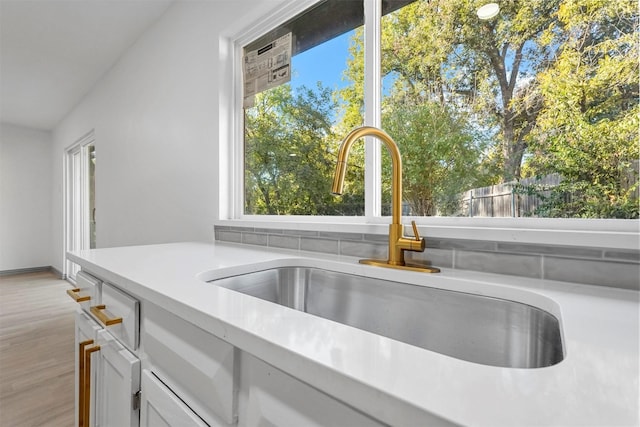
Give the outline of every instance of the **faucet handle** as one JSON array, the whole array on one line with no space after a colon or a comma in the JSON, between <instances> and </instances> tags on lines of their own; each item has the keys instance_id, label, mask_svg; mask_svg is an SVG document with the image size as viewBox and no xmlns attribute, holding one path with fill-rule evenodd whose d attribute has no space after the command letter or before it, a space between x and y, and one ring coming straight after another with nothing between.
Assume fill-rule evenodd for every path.
<instances>
[{"instance_id":1,"label":"faucet handle","mask_svg":"<svg viewBox=\"0 0 640 427\"><path fill-rule=\"evenodd\" d=\"M413 230L415 240L420 242L421 238L417 228L415 220L412 220L411 222Z\"/></svg>"}]
</instances>

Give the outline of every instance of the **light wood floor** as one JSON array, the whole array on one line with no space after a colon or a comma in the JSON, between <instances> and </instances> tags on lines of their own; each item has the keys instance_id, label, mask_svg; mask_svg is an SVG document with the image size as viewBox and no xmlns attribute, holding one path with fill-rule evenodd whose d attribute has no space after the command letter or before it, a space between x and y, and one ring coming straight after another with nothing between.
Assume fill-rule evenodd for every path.
<instances>
[{"instance_id":1,"label":"light wood floor","mask_svg":"<svg viewBox=\"0 0 640 427\"><path fill-rule=\"evenodd\" d=\"M74 426L74 313L76 303L68 297L65 291L71 286L68 282L56 279L52 273L32 273L0 277L0 426L16 427L21 426Z\"/></svg>"}]
</instances>

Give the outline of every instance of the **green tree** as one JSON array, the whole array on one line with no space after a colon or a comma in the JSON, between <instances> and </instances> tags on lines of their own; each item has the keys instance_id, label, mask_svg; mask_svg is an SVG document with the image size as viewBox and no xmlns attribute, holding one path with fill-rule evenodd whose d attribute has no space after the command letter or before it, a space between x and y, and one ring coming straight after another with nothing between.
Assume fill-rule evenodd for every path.
<instances>
[{"instance_id":1,"label":"green tree","mask_svg":"<svg viewBox=\"0 0 640 427\"><path fill-rule=\"evenodd\" d=\"M479 126L488 129L497 126L499 139L494 157L501 164L503 181L519 178L522 159L527 147L527 138L537 113L539 100L529 82L536 71L553 53L554 49L545 38L545 31L555 19L553 12L559 0L513 0L500 2L501 11L498 17L489 21L479 21L475 11L486 1L474 0L419 0L386 17L382 37L383 73L393 73L396 77L394 95L399 103L404 99L426 99L452 105L474 113Z\"/></svg>"},{"instance_id":2,"label":"green tree","mask_svg":"<svg viewBox=\"0 0 640 427\"><path fill-rule=\"evenodd\" d=\"M638 84L640 76L638 65L638 11L636 2L629 0L608 1L602 0L564 0L558 10L559 28L553 29L554 43L561 45L560 54L548 69L538 75L538 82L544 103L531 138L534 153L527 165L532 174L543 175L554 172L559 173L564 180L553 189L538 213L545 216L574 217L638 218L638 131L639 127Z\"/></svg>"},{"instance_id":3,"label":"green tree","mask_svg":"<svg viewBox=\"0 0 640 427\"><path fill-rule=\"evenodd\" d=\"M363 58L364 50L364 36L363 27L357 27L350 38L349 55L343 75L343 80L349 81L348 85L336 91L333 96L337 106L338 118L333 128L334 134L338 136L333 146L335 155L337 155L338 148L342 138L346 137L352 129L364 125L364 62ZM337 197L343 210L336 213L342 215L364 215L364 189L365 145L360 142L352 147L349 156L349 165L344 185L344 191L342 195Z\"/></svg>"},{"instance_id":4,"label":"green tree","mask_svg":"<svg viewBox=\"0 0 640 427\"><path fill-rule=\"evenodd\" d=\"M382 107L383 127L399 145L403 158L405 201L411 204L413 213L418 215L455 214L458 203L457 195L474 185L484 185L488 167L481 167L486 137L468 125L472 116L468 108L460 109L456 98L450 95L443 66L454 47L453 31L448 32L429 7L430 3L422 1L411 4L384 18L382 29L382 71L387 81L393 81L392 87L386 91ZM362 124L364 97L363 83L364 77L364 42L360 28L352 38L345 78L352 83L340 92L345 108L340 128L351 128ZM383 187L382 200L384 213L390 201L390 171L389 158L383 154ZM451 10L448 18L453 23L455 16Z\"/></svg>"},{"instance_id":5,"label":"green tree","mask_svg":"<svg viewBox=\"0 0 640 427\"><path fill-rule=\"evenodd\" d=\"M458 194L478 182L477 175L482 151L475 145L473 134L463 116L436 102L428 102L413 106L399 106L383 114L383 126L393 137L403 154L403 167L405 172L403 178L404 200L411 205L411 214L423 216L442 215L454 215L459 212L460 204ZM390 183L390 157L385 155L383 173L385 177L384 182Z\"/></svg>"},{"instance_id":6,"label":"green tree","mask_svg":"<svg viewBox=\"0 0 640 427\"><path fill-rule=\"evenodd\" d=\"M330 215L347 210L330 194L331 181L335 165L335 157L330 147L336 140L332 130L331 114L335 109L331 91L319 84L315 90L301 87L294 94L288 83L257 95L254 107L246 110L245 119L245 212L249 214L291 215Z\"/></svg>"}]
</instances>

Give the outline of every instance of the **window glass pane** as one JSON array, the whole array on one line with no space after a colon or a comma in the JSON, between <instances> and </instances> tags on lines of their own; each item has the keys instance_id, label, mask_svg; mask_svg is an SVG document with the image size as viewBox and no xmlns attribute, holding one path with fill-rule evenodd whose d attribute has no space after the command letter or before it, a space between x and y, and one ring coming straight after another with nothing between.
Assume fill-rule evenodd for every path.
<instances>
[{"instance_id":1,"label":"window glass pane","mask_svg":"<svg viewBox=\"0 0 640 427\"><path fill-rule=\"evenodd\" d=\"M88 199L89 233L89 248L93 249L96 248L96 216L95 193L95 179L96 153L95 146L92 144L87 147L88 155L88 193L89 201Z\"/></svg>"},{"instance_id":2,"label":"window glass pane","mask_svg":"<svg viewBox=\"0 0 640 427\"><path fill-rule=\"evenodd\" d=\"M382 62L383 84L382 127L397 141L404 159L404 214L457 216L638 218L638 33L638 11L633 2L621 1L606 2L549 0L501 2L498 16L482 21L470 1L463 0L418 0L382 18ZM389 199L389 168L387 155L383 159L383 201Z\"/></svg>"},{"instance_id":3,"label":"window glass pane","mask_svg":"<svg viewBox=\"0 0 640 427\"><path fill-rule=\"evenodd\" d=\"M245 148L244 214L293 215L364 215L363 146L352 152L350 173L344 195L340 197L331 196L330 191L336 159L336 151L341 138L355 125L362 125L362 70L348 72L348 63L359 54L363 46L362 36L363 10L361 1L332 1L322 3L247 46L244 51L249 51L291 31L293 36L292 74L290 82L257 94L254 106L245 109L244 143Z\"/></svg>"}]
</instances>

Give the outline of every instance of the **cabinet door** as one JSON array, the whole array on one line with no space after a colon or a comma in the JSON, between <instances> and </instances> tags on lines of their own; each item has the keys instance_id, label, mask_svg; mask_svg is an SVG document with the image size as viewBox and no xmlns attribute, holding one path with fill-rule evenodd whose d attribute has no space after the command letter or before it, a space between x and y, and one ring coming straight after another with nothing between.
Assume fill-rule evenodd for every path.
<instances>
[{"instance_id":1,"label":"cabinet door","mask_svg":"<svg viewBox=\"0 0 640 427\"><path fill-rule=\"evenodd\" d=\"M141 333L146 366L183 401L209 425L235 425L237 409L236 376L236 351L232 345L165 310L152 304L145 304Z\"/></svg>"},{"instance_id":2,"label":"cabinet door","mask_svg":"<svg viewBox=\"0 0 640 427\"><path fill-rule=\"evenodd\" d=\"M169 389L161 382L149 370L144 370L142 374L141 409L141 427L170 427L174 426L187 427L207 427L207 425Z\"/></svg>"},{"instance_id":3,"label":"cabinet door","mask_svg":"<svg viewBox=\"0 0 640 427\"><path fill-rule=\"evenodd\" d=\"M98 337L98 333L103 328L93 320L84 312L79 307L76 312L75 329L75 398L76 405L75 410L75 426L84 427L91 425L95 425L95 421L84 421L84 414L85 406L84 399L85 387L84 385L86 376L84 367L86 350L96 345ZM96 365L88 373L91 382L95 384L96 378Z\"/></svg>"},{"instance_id":4,"label":"cabinet door","mask_svg":"<svg viewBox=\"0 0 640 427\"><path fill-rule=\"evenodd\" d=\"M356 410L344 403L271 366L247 353L243 352L241 358L241 386L239 403L240 411L238 427L285 426L325 427L329 426L370 427L383 427L383 424Z\"/></svg>"},{"instance_id":5,"label":"cabinet door","mask_svg":"<svg viewBox=\"0 0 640 427\"><path fill-rule=\"evenodd\" d=\"M98 333L98 341L100 348L96 353L98 364L98 376L95 386L95 425L101 427L139 427L139 407L138 400L140 388L140 360L115 339L109 332L103 330Z\"/></svg>"}]
</instances>

